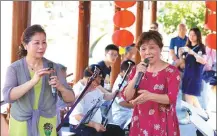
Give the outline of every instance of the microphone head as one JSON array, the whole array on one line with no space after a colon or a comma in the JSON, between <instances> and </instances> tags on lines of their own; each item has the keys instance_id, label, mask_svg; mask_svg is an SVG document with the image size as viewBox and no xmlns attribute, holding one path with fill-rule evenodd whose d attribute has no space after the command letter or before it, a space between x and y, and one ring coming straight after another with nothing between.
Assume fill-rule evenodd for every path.
<instances>
[{"instance_id":1,"label":"microphone head","mask_svg":"<svg viewBox=\"0 0 217 136\"><path fill-rule=\"evenodd\" d=\"M149 64L149 60L150 59L146 58L144 59L144 63Z\"/></svg>"},{"instance_id":2,"label":"microphone head","mask_svg":"<svg viewBox=\"0 0 217 136\"><path fill-rule=\"evenodd\" d=\"M149 64L149 60L150 59L146 58L145 57L144 62L146 64L146 68Z\"/></svg>"},{"instance_id":3,"label":"microphone head","mask_svg":"<svg viewBox=\"0 0 217 136\"><path fill-rule=\"evenodd\" d=\"M131 65L133 63L130 61L128 61L128 64Z\"/></svg>"},{"instance_id":4,"label":"microphone head","mask_svg":"<svg viewBox=\"0 0 217 136\"><path fill-rule=\"evenodd\" d=\"M49 69L53 69L53 63L49 62L48 65Z\"/></svg>"}]
</instances>

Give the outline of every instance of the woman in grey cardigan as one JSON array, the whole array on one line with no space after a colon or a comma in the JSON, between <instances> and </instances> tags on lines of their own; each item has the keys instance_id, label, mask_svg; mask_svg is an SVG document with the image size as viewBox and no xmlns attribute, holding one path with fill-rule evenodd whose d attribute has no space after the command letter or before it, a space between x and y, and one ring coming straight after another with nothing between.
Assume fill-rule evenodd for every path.
<instances>
[{"instance_id":1,"label":"woman in grey cardigan","mask_svg":"<svg viewBox=\"0 0 217 136\"><path fill-rule=\"evenodd\" d=\"M59 66L55 63L50 61L43 57L47 47L46 38L46 34L43 28L39 25L32 25L25 30L22 35L19 55L20 59L9 66L7 70L5 84L3 90L4 100L9 103L11 103L11 114L9 126L9 132L10 136L42 136L46 135L56 136L56 105L57 97L59 97L66 102L73 102L75 98L74 94L72 90L67 84L65 78L61 75ZM50 69L49 66L53 66L54 69ZM54 89L56 89L56 94L55 92Z\"/></svg>"}]
</instances>

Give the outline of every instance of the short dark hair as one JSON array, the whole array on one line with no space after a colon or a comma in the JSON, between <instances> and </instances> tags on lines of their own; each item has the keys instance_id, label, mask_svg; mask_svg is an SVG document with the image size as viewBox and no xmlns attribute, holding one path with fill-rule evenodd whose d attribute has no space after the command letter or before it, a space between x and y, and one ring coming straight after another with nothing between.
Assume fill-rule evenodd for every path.
<instances>
[{"instance_id":1,"label":"short dark hair","mask_svg":"<svg viewBox=\"0 0 217 136\"><path fill-rule=\"evenodd\" d=\"M105 51L106 52L111 51L109 50L114 50L118 52L119 54L119 49L116 45L112 44L110 44L106 46Z\"/></svg>"},{"instance_id":2,"label":"short dark hair","mask_svg":"<svg viewBox=\"0 0 217 136\"><path fill-rule=\"evenodd\" d=\"M131 50L133 49L131 48L135 47L135 45L134 43L129 46L125 47L125 54L129 52Z\"/></svg>"},{"instance_id":3,"label":"short dark hair","mask_svg":"<svg viewBox=\"0 0 217 136\"><path fill-rule=\"evenodd\" d=\"M131 47L135 47L135 43L133 43L129 46Z\"/></svg>"},{"instance_id":4,"label":"short dark hair","mask_svg":"<svg viewBox=\"0 0 217 136\"><path fill-rule=\"evenodd\" d=\"M90 77L93 75L95 68L95 66L100 69L100 71L99 76L102 77L102 70L101 70L99 65L95 64L93 64L89 66L85 68L85 69L83 73L83 75L85 78Z\"/></svg>"},{"instance_id":5,"label":"short dark hair","mask_svg":"<svg viewBox=\"0 0 217 136\"><path fill-rule=\"evenodd\" d=\"M19 49L18 54L19 58L21 58L27 55L27 50L25 50L24 45L28 44L31 40L33 36L37 33L43 33L46 37L46 33L45 30L41 27L43 26L39 25L35 24L36 25L33 25L29 27L26 28L22 34L21 39L21 45L19 45Z\"/></svg>"},{"instance_id":6,"label":"short dark hair","mask_svg":"<svg viewBox=\"0 0 217 136\"><path fill-rule=\"evenodd\" d=\"M156 26L157 26L158 29L158 23L156 22L151 23L154 24Z\"/></svg>"},{"instance_id":7,"label":"short dark hair","mask_svg":"<svg viewBox=\"0 0 217 136\"><path fill-rule=\"evenodd\" d=\"M129 62L133 63L130 65L133 66L135 65L135 61L134 63L133 61L128 59L128 60L123 61L120 68L120 71L123 72L127 70L129 66Z\"/></svg>"},{"instance_id":8,"label":"short dark hair","mask_svg":"<svg viewBox=\"0 0 217 136\"><path fill-rule=\"evenodd\" d=\"M163 40L161 34L157 31L149 31L147 32L143 32L139 37L137 42L137 46L140 48L143 43L144 45L144 43L149 41L152 40L158 45L161 50L163 47Z\"/></svg>"}]
</instances>

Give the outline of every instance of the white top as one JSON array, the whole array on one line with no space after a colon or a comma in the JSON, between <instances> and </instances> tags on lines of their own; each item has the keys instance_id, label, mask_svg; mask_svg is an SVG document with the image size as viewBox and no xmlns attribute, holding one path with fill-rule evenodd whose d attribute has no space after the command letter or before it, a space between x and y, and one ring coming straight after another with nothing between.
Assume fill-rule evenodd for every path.
<instances>
[{"instance_id":1,"label":"white top","mask_svg":"<svg viewBox=\"0 0 217 136\"><path fill-rule=\"evenodd\" d=\"M132 116L133 110L134 109L127 108L120 105L121 102L125 101L122 97L118 97L118 95L115 99L115 100L112 106L112 109L113 123L111 123L119 126L124 129L125 123L128 121L126 120L130 120ZM119 84L122 82L123 78L119 75L118 76L116 79L112 89L112 92L114 92L119 89ZM128 82L124 81L120 90L118 91L122 91L123 89L127 84L127 83Z\"/></svg>"},{"instance_id":2,"label":"white top","mask_svg":"<svg viewBox=\"0 0 217 136\"><path fill-rule=\"evenodd\" d=\"M74 115L83 114L83 116L95 105L98 99L100 99L101 102L103 99L104 94L98 89L95 89L95 90L88 92L77 105L73 111L70 115L69 118L69 123L73 125L78 125L80 121L76 120L74 116ZM73 88L75 95L76 96L80 94L83 90L85 86L80 82L77 82L73 87ZM91 120L91 121L99 123L101 123L102 119L102 117L100 109L99 108L96 112L96 113Z\"/></svg>"}]
</instances>

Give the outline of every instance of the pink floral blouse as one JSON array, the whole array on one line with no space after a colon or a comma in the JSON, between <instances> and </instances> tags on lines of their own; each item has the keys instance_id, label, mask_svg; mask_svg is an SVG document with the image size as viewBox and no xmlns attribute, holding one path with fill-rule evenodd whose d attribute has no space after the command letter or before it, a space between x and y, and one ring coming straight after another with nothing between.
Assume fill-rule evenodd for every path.
<instances>
[{"instance_id":1,"label":"pink floral blouse","mask_svg":"<svg viewBox=\"0 0 217 136\"><path fill-rule=\"evenodd\" d=\"M154 73L146 72L139 86L140 89L144 89L157 94L167 94L169 98L170 104L168 105L155 102L151 101L148 101L142 104L136 105L134 108L134 112L132 118L131 126L130 131L130 136L180 136L179 126L177 117L176 112L176 102L179 89L180 79L180 74L177 68L171 65L169 65L169 66L162 70L156 73ZM130 79L131 81L135 74L135 67L131 72L129 76L129 81ZM123 98L125 99L123 94L124 90L123 89L122 94Z\"/></svg>"}]
</instances>

